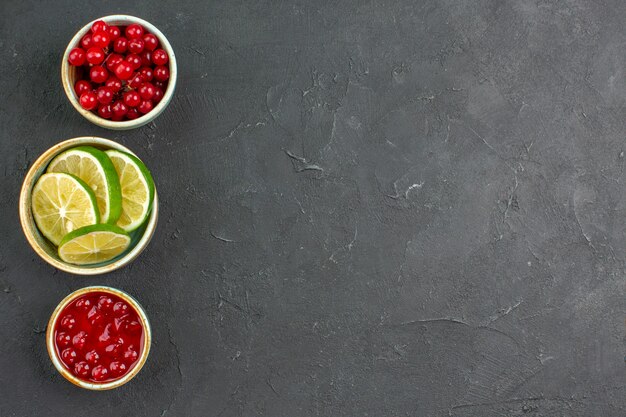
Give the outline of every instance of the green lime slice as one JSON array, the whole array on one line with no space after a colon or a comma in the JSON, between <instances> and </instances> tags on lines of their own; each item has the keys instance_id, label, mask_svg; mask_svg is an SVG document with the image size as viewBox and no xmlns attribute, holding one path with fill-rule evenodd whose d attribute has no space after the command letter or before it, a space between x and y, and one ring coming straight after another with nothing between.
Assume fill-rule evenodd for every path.
<instances>
[{"instance_id":1,"label":"green lime slice","mask_svg":"<svg viewBox=\"0 0 626 417\"><path fill-rule=\"evenodd\" d=\"M61 153L50 162L47 173L60 172L74 175L82 180L94 191L100 213L100 218L103 223L115 224L121 214L122 208L120 183L114 166L109 158L104 152L89 146L80 146Z\"/></svg>"},{"instance_id":2,"label":"green lime slice","mask_svg":"<svg viewBox=\"0 0 626 417\"><path fill-rule=\"evenodd\" d=\"M128 234L123 230L116 226L108 224L95 224L97 225L86 226L69 233L61 240L58 250L59 257L66 262L78 265L86 265L99 263L108 261L120 255L129 247L131 240Z\"/></svg>"},{"instance_id":3,"label":"green lime slice","mask_svg":"<svg viewBox=\"0 0 626 417\"><path fill-rule=\"evenodd\" d=\"M154 182L150 173L142 161L133 155L116 150L109 150L105 152L109 157L113 164L119 177L121 187L122 201L122 213L116 224L127 232L132 232L141 226L149 216L154 198L155 190Z\"/></svg>"},{"instance_id":4,"label":"green lime slice","mask_svg":"<svg viewBox=\"0 0 626 417\"><path fill-rule=\"evenodd\" d=\"M49 173L41 176L33 188L31 195L31 204L33 216L40 232L54 244L58 244L66 234L81 227L95 224L99 222L99 214L95 194L83 181L72 175L61 173Z\"/></svg>"}]
</instances>

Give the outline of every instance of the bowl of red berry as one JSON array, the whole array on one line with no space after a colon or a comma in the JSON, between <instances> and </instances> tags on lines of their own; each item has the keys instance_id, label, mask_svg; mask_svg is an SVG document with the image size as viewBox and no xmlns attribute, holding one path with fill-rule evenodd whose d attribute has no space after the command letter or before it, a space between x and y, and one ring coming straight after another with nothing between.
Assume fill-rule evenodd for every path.
<instances>
[{"instance_id":1,"label":"bowl of red berry","mask_svg":"<svg viewBox=\"0 0 626 417\"><path fill-rule=\"evenodd\" d=\"M61 70L63 87L70 102L79 113L94 124L108 129L121 130L133 129L144 125L155 119L170 102L176 85L177 73L176 59L171 45L161 31L147 21L129 15L111 15L96 20L84 26L71 40L63 57Z\"/></svg>"},{"instance_id":2,"label":"bowl of red berry","mask_svg":"<svg viewBox=\"0 0 626 417\"><path fill-rule=\"evenodd\" d=\"M52 314L48 324L46 336L47 349L52 362L63 377L77 386L91 390L107 390L119 387L132 379L140 371L148 356L151 342L151 330L145 311L135 299L121 290L102 286L95 286L80 289L70 294L60 302Z\"/></svg>"}]
</instances>

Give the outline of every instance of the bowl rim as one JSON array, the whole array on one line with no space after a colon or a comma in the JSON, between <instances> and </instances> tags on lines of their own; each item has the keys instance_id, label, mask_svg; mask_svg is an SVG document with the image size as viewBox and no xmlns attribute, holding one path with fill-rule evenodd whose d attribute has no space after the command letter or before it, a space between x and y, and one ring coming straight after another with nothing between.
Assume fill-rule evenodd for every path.
<instances>
[{"instance_id":1,"label":"bowl rim","mask_svg":"<svg viewBox=\"0 0 626 417\"><path fill-rule=\"evenodd\" d=\"M37 242L34 236L34 228L37 227L32 216L30 205L30 193L38 176L38 171L52 160L57 154L70 148L81 145L92 145L124 151L136 156L130 149L112 140L93 136L84 136L65 140L49 148L39 156L29 169L22 184L19 200L19 209L20 223L24 234L28 242L35 252L45 261L56 268L69 273L80 275L96 275L114 271L128 264L136 258L147 246L154 234L158 220L158 198L156 184L152 210L142 236L131 250L122 257L108 264L96 267L88 267L69 264L51 257Z\"/></svg>"},{"instance_id":2,"label":"bowl rim","mask_svg":"<svg viewBox=\"0 0 626 417\"><path fill-rule=\"evenodd\" d=\"M144 309L135 298L123 291L118 289L106 286L89 286L74 291L66 296L56 307L50 317L46 331L46 345L49 357L57 370L63 377L75 385L90 390L95 390L100 391L113 389L125 384L137 375L144 365L149 354L152 337L150 324ZM136 311L142 323L145 335L142 352L137 364L125 375L121 378L105 383L95 383L82 380L76 377L64 367L56 353L54 338L54 328L61 312L68 304L78 297L93 292L103 292L115 295L119 297L132 306Z\"/></svg>"},{"instance_id":3,"label":"bowl rim","mask_svg":"<svg viewBox=\"0 0 626 417\"><path fill-rule=\"evenodd\" d=\"M131 15L116 14L101 17L93 20L81 28L70 41L63 55L61 66L61 75L63 88L68 99L75 109L84 117L91 122L101 127L116 130L126 130L140 127L150 122L160 115L172 99L176 84L177 78L177 64L175 55L170 43L163 33L155 26L143 19ZM75 94L70 77L68 58L71 50L78 45L79 41L90 29L92 24L97 20L102 20L106 22L116 22L121 21L129 24L134 23L138 23L145 27L158 38L162 48L169 54L169 62L170 76L167 88L161 101L148 113L134 120L120 121L114 121L102 118L88 110L82 108Z\"/></svg>"}]
</instances>

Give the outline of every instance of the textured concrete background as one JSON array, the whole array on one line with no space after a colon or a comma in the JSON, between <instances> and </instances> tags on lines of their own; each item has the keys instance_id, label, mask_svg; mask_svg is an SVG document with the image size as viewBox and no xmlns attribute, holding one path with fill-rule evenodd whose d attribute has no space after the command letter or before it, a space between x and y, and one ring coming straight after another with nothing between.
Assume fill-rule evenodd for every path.
<instances>
[{"instance_id":1,"label":"textured concrete background","mask_svg":"<svg viewBox=\"0 0 626 417\"><path fill-rule=\"evenodd\" d=\"M355 2L177 1L36 2L2 1L0 32L1 219L0 226L0 416L508 416L624 416L626 412L624 279L626 257L625 82L626 10L620 0L424 1ZM89 134L115 139L136 151L153 171L161 200L161 220L150 248L131 266L110 275L86 278L59 273L38 258L23 238L17 216L18 191L27 168L40 153L62 139ZM75 30L94 17L122 12L139 15L161 28L176 49L180 70L179 87L169 108L150 126L124 133L101 130L80 117L66 101L59 79L60 56ZM44 351L44 328L54 306L70 291L91 284L105 284L127 290L144 304L152 322L155 340L149 360L137 378L123 388L104 393L81 391L60 378Z\"/></svg>"}]
</instances>

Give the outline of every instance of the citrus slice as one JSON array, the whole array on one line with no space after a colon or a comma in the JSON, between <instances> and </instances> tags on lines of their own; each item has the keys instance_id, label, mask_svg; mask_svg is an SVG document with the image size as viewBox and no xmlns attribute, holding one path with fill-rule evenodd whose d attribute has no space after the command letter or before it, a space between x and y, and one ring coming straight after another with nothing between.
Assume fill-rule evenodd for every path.
<instances>
[{"instance_id":1,"label":"citrus slice","mask_svg":"<svg viewBox=\"0 0 626 417\"><path fill-rule=\"evenodd\" d=\"M130 154L116 150L109 150L105 152L111 160L119 177L121 187L122 201L122 213L116 224L127 232L132 232L141 226L149 216L154 198L155 189L153 180L151 174L141 160Z\"/></svg>"},{"instance_id":2,"label":"citrus slice","mask_svg":"<svg viewBox=\"0 0 626 417\"><path fill-rule=\"evenodd\" d=\"M80 179L71 175L62 173L43 174L38 180L31 193L31 204L33 216L40 232L54 244L58 245L64 236L75 229L85 226L99 223L99 213L94 192Z\"/></svg>"},{"instance_id":3,"label":"citrus slice","mask_svg":"<svg viewBox=\"0 0 626 417\"><path fill-rule=\"evenodd\" d=\"M47 172L61 172L74 175L82 180L94 191L99 209L101 222L115 224L121 213L122 209L120 183L114 167L108 156L104 152L89 146L81 146L65 151L53 159L48 166Z\"/></svg>"},{"instance_id":4,"label":"citrus slice","mask_svg":"<svg viewBox=\"0 0 626 417\"><path fill-rule=\"evenodd\" d=\"M106 224L95 224L97 225L86 226L69 233L61 240L58 250L59 257L66 262L78 265L86 265L99 263L108 261L120 255L129 247L131 239L127 233L117 226Z\"/></svg>"}]
</instances>

